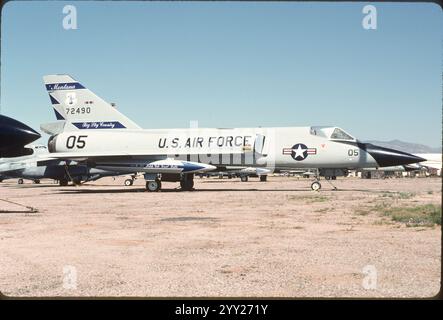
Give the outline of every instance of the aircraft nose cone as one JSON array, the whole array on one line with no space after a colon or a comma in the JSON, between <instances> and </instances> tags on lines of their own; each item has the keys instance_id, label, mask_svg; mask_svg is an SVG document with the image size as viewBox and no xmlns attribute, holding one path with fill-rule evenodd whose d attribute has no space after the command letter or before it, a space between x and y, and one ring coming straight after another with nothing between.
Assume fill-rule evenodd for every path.
<instances>
[{"instance_id":1,"label":"aircraft nose cone","mask_svg":"<svg viewBox=\"0 0 443 320\"><path fill-rule=\"evenodd\" d=\"M369 143L365 145L365 149L376 161L379 165L381 167L404 165L426 161L426 159L404 152L396 150L378 146Z\"/></svg>"},{"instance_id":2,"label":"aircraft nose cone","mask_svg":"<svg viewBox=\"0 0 443 320\"><path fill-rule=\"evenodd\" d=\"M7 148L20 147L30 143L40 138L41 136L40 134L28 126L14 119L1 115L0 116L0 149Z\"/></svg>"},{"instance_id":3,"label":"aircraft nose cone","mask_svg":"<svg viewBox=\"0 0 443 320\"><path fill-rule=\"evenodd\" d=\"M215 169L216 169L216 167L212 165L203 163L199 163L193 162L184 161L182 162L183 166L183 171L186 172L202 172L211 171Z\"/></svg>"},{"instance_id":4,"label":"aircraft nose cone","mask_svg":"<svg viewBox=\"0 0 443 320\"><path fill-rule=\"evenodd\" d=\"M211 171L216 169L218 167L209 164L205 164L206 168L205 171Z\"/></svg>"}]
</instances>

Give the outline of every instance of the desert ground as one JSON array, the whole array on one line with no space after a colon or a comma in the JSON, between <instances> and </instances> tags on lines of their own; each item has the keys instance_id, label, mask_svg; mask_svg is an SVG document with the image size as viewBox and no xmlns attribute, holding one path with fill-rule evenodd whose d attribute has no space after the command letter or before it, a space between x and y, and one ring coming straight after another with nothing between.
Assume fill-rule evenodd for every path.
<instances>
[{"instance_id":1,"label":"desert ground","mask_svg":"<svg viewBox=\"0 0 443 320\"><path fill-rule=\"evenodd\" d=\"M425 214L436 209L441 221L441 178L406 178L379 180L345 178L334 181L337 192L324 180L320 192L311 191L309 178L269 177L268 182L259 182L257 178L250 178L249 182L241 182L237 179L195 178L195 191L178 191L178 183L163 183L163 191L156 193L145 192L143 179L138 179L132 187L123 186L124 177L108 178L78 186L61 187L48 180L38 185L30 182L18 186L15 179L0 182L0 290L5 296L38 297L66 296L139 297L431 297L439 293L441 276L441 226Z\"/></svg>"}]
</instances>

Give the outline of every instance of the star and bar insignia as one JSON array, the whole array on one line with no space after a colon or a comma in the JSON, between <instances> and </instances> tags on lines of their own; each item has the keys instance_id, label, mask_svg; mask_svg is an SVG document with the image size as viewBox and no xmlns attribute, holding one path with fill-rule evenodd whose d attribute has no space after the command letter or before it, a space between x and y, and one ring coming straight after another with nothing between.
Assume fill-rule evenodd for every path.
<instances>
[{"instance_id":1,"label":"star and bar insignia","mask_svg":"<svg viewBox=\"0 0 443 320\"><path fill-rule=\"evenodd\" d=\"M316 148L308 148L305 144L299 143L295 145L291 148L284 148L283 150L283 154L286 155L291 155L293 159L297 161L301 161L307 158L308 155L314 155L318 152Z\"/></svg>"}]
</instances>

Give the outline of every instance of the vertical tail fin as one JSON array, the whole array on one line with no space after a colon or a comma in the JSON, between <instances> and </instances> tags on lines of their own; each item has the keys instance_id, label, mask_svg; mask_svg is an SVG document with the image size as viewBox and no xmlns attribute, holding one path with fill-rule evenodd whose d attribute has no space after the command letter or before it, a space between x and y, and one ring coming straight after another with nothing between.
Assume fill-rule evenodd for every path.
<instances>
[{"instance_id":1,"label":"vertical tail fin","mask_svg":"<svg viewBox=\"0 0 443 320\"><path fill-rule=\"evenodd\" d=\"M78 129L141 129L137 124L122 114L113 106L96 95L77 81L68 75L45 75L43 79L56 115L57 120L65 120Z\"/></svg>"}]
</instances>

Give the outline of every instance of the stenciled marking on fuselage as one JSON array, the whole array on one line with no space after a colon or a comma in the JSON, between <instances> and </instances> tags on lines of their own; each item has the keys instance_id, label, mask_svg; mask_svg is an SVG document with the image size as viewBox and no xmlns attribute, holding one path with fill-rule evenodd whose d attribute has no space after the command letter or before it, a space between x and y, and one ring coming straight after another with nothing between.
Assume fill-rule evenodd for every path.
<instances>
[{"instance_id":1,"label":"stenciled marking on fuselage","mask_svg":"<svg viewBox=\"0 0 443 320\"><path fill-rule=\"evenodd\" d=\"M199 136L197 137L193 137L181 138L177 137L173 138L160 138L158 144L158 148L191 148L216 147L239 147L250 146L252 142L252 136L217 136L203 137Z\"/></svg>"},{"instance_id":2,"label":"stenciled marking on fuselage","mask_svg":"<svg viewBox=\"0 0 443 320\"><path fill-rule=\"evenodd\" d=\"M307 158L308 155L316 155L318 149L314 148L308 148L305 144L301 143L297 143L291 148L283 148L283 154L286 155L291 155L292 158L297 161L301 161Z\"/></svg>"},{"instance_id":3,"label":"stenciled marking on fuselage","mask_svg":"<svg viewBox=\"0 0 443 320\"><path fill-rule=\"evenodd\" d=\"M148 164L144 167L146 168L153 169L182 169L183 167L183 166L167 164Z\"/></svg>"},{"instance_id":4,"label":"stenciled marking on fuselage","mask_svg":"<svg viewBox=\"0 0 443 320\"><path fill-rule=\"evenodd\" d=\"M79 129L116 129L125 128L125 126L119 122L117 121L110 121L106 122L77 122L71 123Z\"/></svg>"}]
</instances>

